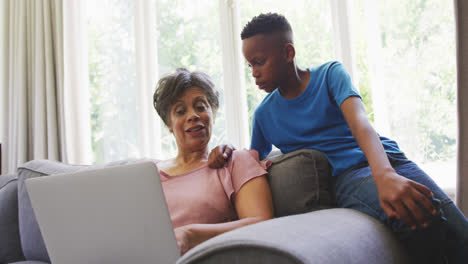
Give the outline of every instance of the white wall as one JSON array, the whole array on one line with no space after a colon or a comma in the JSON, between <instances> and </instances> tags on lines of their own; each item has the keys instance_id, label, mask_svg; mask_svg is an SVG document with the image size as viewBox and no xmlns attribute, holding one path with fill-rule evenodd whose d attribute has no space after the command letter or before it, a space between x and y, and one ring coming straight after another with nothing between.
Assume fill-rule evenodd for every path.
<instances>
[{"instance_id":1,"label":"white wall","mask_svg":"<svg viewBox=\"0 0 468 264\"><path fill-rule=\"evenodd\" d=\"M8 4L8 0L0 0L0 142L3 142L4 137L6 134L6 123L7 111L6 92L8 85L7 79L8 71L7 73L8 54L7 50L8 38L8 11L9 7ZM3 143L2 150L2 159L5 160L5 148ZM6 168L6 162L0 161L3 165L2 168Z\"/></svg>"}]
</instances>

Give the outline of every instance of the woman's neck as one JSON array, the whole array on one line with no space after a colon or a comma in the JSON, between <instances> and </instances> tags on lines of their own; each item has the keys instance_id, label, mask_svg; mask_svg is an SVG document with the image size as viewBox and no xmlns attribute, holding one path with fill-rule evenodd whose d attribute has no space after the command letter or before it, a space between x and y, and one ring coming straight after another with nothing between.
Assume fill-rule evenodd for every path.
<instances>
[{"instance_id":1,"label":"woman's neck","mask_svg":"<svg viewBox=\"0 0 468 264\"><path fill-rule=\"evenodd\" d=\"M158 164L158 168L162 170L166 173L170 175L179 175L193 170L199 168L203 166L207 163L209 154L207 149L200 151L183 151L179 150L178 154L175 158L164 161Z\"/></svg>"},{"instance_id":2,"label":"woman's neck","mask_svg":"<svg viewBox=\"0 0 468 264\"><path fill-rule=\"evenodd\" d=\"M185 166L189 167L192 165L196 165L201 163L205 163L208 159L209 154L208 147L198 150L183 150L179 149L178 154L174 160L175 161L175 165L182 166L186 167Z\"/></svg>"}]
</instances>

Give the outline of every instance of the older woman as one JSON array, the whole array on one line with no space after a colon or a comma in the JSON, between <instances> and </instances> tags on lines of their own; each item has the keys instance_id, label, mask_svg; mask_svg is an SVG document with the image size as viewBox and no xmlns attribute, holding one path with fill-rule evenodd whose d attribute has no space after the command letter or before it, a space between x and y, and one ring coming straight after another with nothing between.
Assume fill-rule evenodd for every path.
<instances>
[{"instance_id":1,"label":"older woman","mask_svg":"<svg viewBox=\"0 0 468 264\"><path fill-rule=\"evenodd\" d=\"M258 160L258 154L254 151L243 150L234 152L227 166L217 169L212 169L207 166L209 151L208 146L211 136L212 128L218 106L218 94L208 75L200 72L190 72L185 69L178 69L176 72L161 79L158 83L154 96L154 106L159 115L175 138L179 152L176 157L168 160L156 161L160 173L162 185L166 198L172 222L175 229L176 238L182 254L189 249L210 238L222 233L244 226L272 218L273 210L271 195L268 183L265 177L266 173L266 166Z\"/></svg>"}]
</instances>

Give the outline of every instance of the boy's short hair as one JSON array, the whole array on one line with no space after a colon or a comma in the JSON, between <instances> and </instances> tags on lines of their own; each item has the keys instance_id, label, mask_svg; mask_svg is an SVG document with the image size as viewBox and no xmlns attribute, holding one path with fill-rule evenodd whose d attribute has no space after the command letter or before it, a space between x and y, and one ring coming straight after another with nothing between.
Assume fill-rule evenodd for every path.
<instances>
[{"instance_id":1,"label":"boy's short hair","mask_svg":"<svg viewBox=\"0 0 468 264\"><path fill-rule=\"evenodd\" d=\"M292 34L292 29L289 23L286 18L282 15L275 13L268 13L262 14L254 17L251 21L246 24L241 33L241 39L243 40L259 34L269 34L279 32L291 32Z\"/></svg>"}]
</instances>

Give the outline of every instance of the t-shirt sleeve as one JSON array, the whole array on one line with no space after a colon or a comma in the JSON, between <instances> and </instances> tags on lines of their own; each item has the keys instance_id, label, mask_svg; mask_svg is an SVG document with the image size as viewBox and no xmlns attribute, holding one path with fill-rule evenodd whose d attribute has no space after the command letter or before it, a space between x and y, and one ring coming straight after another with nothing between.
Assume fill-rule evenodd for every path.
<instances>
[{"instance_id":1,"label":"t-shirt sleeve","mask_svg":"<svg viewBox=\"0 0 468 264\"><path fill-rule=\"evenodd\" d=\"M248 150L244 149L242 150L234 151L231 159L228 165L228 169L230 173L232 183L233 191L230 196L231 201L239 191L245 183L256 177L263 176L267 174L267 168L270 163L261 161L259 160L257 151L253 150Z\"/></svg>"},{"instance_id":2,"label":"t-shirt sleeve","mask_svg":"<svg viewBox=\"0 0 468 264\"><path fill-rule=\"evenodd\" d=\"M327 80L329 92L339 108L340 108L342 103L349 97L354 96L361 98L359 93L352 83L351 79L349 75L343 65L339 62L333 62L330 66L328 71Z\"/></svg>"},{"instance_id":3,"label":"t-shirt sleeve","mask_svg":"<svg viewBox=\"0 0 468 264\"><path fill-rule=\"evenodd\" d=\"M257 151L260 158L261 160L265 157L271 152L272 148L272 144L266 140L262 132L262 130L260 124L258 120L258 113L256 110L253 117L251 145L250 148Z\"/></svg>"}]
</instances>

